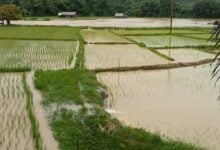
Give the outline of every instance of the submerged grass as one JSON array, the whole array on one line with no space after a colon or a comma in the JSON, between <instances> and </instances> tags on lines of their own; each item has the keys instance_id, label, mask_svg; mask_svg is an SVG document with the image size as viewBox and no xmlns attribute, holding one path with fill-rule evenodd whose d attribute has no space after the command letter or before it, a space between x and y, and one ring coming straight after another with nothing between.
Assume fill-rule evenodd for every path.
<instances>
[{"instance_id":1,"label":"submerged grass","mask_svg":"<svg viewBox=\"0 0 220 150\"><path fill-rule=\"evenodd\" d=\"M85 104L85 102L90 102L91 107L90 109L83 107L79 112L66 109L61 109L54 112L50 121L51 126L55 137L59 144L61 150L88 149L137 149L160 150L196 150L201 148L188 144L182 143L178 141L168 140L164 140L158 135L152 134L141 129L136 129L122 125L117 119L114 119L102 109L103 100L101 94L98 90L102 86L97 82L95 74L84 70L78 70L49 71L38 71L36 74L35 86L42 91L45 97L45 101L52 103L53 102L59 102L61 103L72 102L76 104Z\"/></svg>"}]
</instances>

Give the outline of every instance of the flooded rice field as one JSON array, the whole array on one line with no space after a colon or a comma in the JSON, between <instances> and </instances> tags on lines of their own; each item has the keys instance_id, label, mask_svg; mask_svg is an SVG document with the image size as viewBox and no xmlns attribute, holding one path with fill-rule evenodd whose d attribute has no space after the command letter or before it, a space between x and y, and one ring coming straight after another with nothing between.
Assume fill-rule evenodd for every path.
<instances>
[{"instance_id":1,"label":"flooded rice field","mask_svg":"<svg viewBox=\"0 0 220 150\"><path fill-rule=\"evenodd\" d=\"M130 67L147 65L151 65L166 64L170 62L166 59L160 56L155 54L146 48L142 48L136 45L131 45L119 44L115 45L95 44L87 44L85 47L85 63L87 68L90 69L120 67Z\"/></svg>"},{"instance_id":2,"label":"flooded rice field","mask_svg":"<svg viewBox=\"0 0 220 150\"><path fill-rule=\"evenodd\" d=\"M170 32L170 30L169 29L165 29L161 28L162 29L157 29L153 28L154 29L132 29L126 30L124 29L110 30L117 34L126 36L127 35L158 35L169 34ZM211 29L204 30L206 29L201 30L185 29L173 29L172 33L176 34L180 34L195 35L199 36L204 35L204 33L206 34L211 33ZM210 37L210 34L209 35Z\"/></svg>"},{"instance_id":3,"label":"flooded rice field","mask_svg":"<svg viewBox=\"0 0 220 150\"><path fill-rule=\"evenodd\" d=\"M126 36L129 38L138 42L144 43L147 47L168 47L170 46L175 47L192 46L210 45L214 45L214 43L212 42L207 42L206 40L196 39L186 37L174 36L165 35L163 36Z\"/></svg>"},{"instance_id":4,"label":"flooded rice field","mask_svg":"<svg viewBox=\"0 0 220 150\"><path fill-rule=\"evenodd\" d=\"M3 150L34 150L34 144L32 136L31 125L28 115L26 107L27 103L26 102L27 97L23 87L22 78L22 74L8 73L6 74L0 74L0 120L1 118L0 125L0 149Z\"/></svg>"},{"instance_id":5,"label":"flooded rice field","mask_svg":"<svg viewBox=\"0 0 220 150\"><path fill-rule=\"evenodd\" d=\"M143 128L151 132L160 134L165 137L178 139L195 144L198 144L209 149L214 150L220 149L220 107L218 99L219 93L219 89L213 85L215 85L214 80L211 80L211 73L214 68L210 65L203 65L196 67L190 67L170 70L148 71L138 71L130 72L112 73L110 72L97 74L98 79L104 84L109 87L109 90L111 94L111 100L108 101L106 110L110 112L121 121L131 126Z\"/></svg>"},{"instance_id":6,"label":"flooded rice field","mask_svg":"<svg viewBox=\"0 0 220 150\"><path fill-rule=\"evenodd\" d=\"M81 33L82 34L84 38L87 43L92 43L90 44L95 43L132 43L132 42L128 40L116 35L112 33L107 30L102 30L88 29L84 29L86 30L82 30Z\"/></svg>"},{"instance_id":7,"label":"flooded rice field","mask_svg":"<svg viewBox=\"0 0 220 150\"><path fill-rule=\"evenodd\" d=\"M175 59L176 62L194 62L203 60L208 59L214 59L215 55L207 53L207 52L200 51L192 48L180 48L178 49L161 49L157 50L158 52L163 54L171 58Z\"/></svg>"}]
</instances>

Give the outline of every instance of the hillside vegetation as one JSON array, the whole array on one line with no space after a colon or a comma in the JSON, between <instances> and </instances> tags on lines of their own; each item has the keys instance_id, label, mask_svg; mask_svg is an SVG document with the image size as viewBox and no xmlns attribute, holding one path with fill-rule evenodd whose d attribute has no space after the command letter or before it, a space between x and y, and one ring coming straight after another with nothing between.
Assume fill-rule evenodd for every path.
<instances>
[{"instance_id":1,"label":"hillside vegetation","mask_svg":"<svg viewBox=\"0 0 220 150\"><path fill-rule=\"evenodd\" d=\"M118 12L123 12L130 16L147 17L169 17L169 0L64 0L66 1L60 0L56 1L52 0L36 0L32 1L26 0L1 0L0 4L12 3L17 5L21 8L24 15L27 16L46 16L44 15L50 16L57 15L58 12L63 11L76 11L81 16L111 16ZM220 0L175 0L175 17L187 17L208 18L218 18L220 15Z\"/></svg>"}]
</instances>

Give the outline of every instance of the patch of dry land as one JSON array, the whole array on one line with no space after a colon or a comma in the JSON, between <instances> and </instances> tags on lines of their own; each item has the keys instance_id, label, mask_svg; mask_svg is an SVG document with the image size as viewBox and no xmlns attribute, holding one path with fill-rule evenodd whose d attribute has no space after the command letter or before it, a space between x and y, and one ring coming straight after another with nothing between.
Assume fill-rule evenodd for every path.
<instances>
[{"instance_id":1,"label":"patch of dry land","mask_svg":"<svg viewBox=\"0 0 220 150\"><path fill-rule=\"evenodd\" d=\"M191 62L195 62L208 59L214 59L215 55L211 54L205 52L190 48L180 48L178 49L163 49L157 50L158 52L174 59L175 59L175 62L185 62L183 63Z\"/></svg>"},{"instance_id":2,"label":"patch of dry land","mask_svg":"<svg viewBox=\"0 0 220 150\"><path fill-rule=\"evenodd\" d=\"M103 30L89 29L84 29L86 30L82 30L81 33L87 43L93 44L96 43L125 43L123 44L129 43L127 44L132 43L132 42L126 39L116 35L107 30Z\"/></svg>"},{"instance_id":3,"label":"patch of dry land","mask_svg":"<svg viewBox=\"0 0 220 150\"><path fill-rule=\"evenodd\" d=\"M144 66L148 66L162 64L166 64L170 61L160 56L155 54L149 50L145 48L142 48L134 44L134 45L131 44L129 45L120 44L114 45L94 44L87 44L85 47L85 64L88 69L99 69L104 68L125 67Z\"/></svg>"},{"instance_id":4,"label":"patch of dry land","mask_svg":"<svg viewBox=\"0 0 220 150\"><path fill-rule=\"evenodd\" d=\"M22 78L22 74L8 73L6 74L0 74L0 119L1 117L0 126L0 149L3 150L34 150L34 144L32 136L31 125L28 115L26 107L27 103L26 102L27 99L26 94L23 88Z\"/></svg>"},{"instance_id":5,"label":"patch of dry land","mask_svg":"<svg viewBox=\"0 0 220 150\"><path fill-rule=\"evenodd\" d=\"M157 133L163 136L170 137L174 139L178 139L195 144L201 145L209 149L216 150L220 150L220 111L218 99L219 93L217 88L214 88L214 83L210 79L213 68L209 65L205 65L197 67L192 67L168 70L152 71L139 71L115 73L103 73L97 74L98 79L104 84L109 87L109 90L112 94L107 110L120 120L129 125L136 127L141 127L152 132Z\"/></svg>"},{"instance_id":6,"label":"patch of dry land","mask_svg":"<svg viewBox=\"0 0 220 150\"><path fill-rule=\"evenodd\" d=\"M43 70L51 69L55 70L57 69L61 69L68 68L74 56L76 49L77 42L71 41L47 41L39 40L41 41L33 40L0 40L0 67L3 68L29 67L33 69L45 69Z\"/></svg>"}]
</instances>

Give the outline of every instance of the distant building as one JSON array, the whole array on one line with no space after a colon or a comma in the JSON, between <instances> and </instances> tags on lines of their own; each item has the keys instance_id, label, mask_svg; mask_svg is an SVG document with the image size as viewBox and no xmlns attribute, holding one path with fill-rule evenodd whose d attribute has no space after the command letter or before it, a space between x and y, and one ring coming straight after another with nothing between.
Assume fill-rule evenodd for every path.
<instances>
[{"instance_id":1,"label":"distant building","mask_svg":"<svg viewBox=\"0 0 220 150\"><path fill-rule=\"evenodd\" d=\"M116 13L114 17L117 18L126 18L128 16L123 13Z\"/></svg>"},{"instance_id":2,"label":"distant building","mask_svg":"<svg viewBox=\"0 0 220 150\"><path fill-rule=\"evenodd\" d=\"M78 14L75 12L60 12L59 14L58 12L58 17L74 17Z\"/></svg>"}]
</instances>

